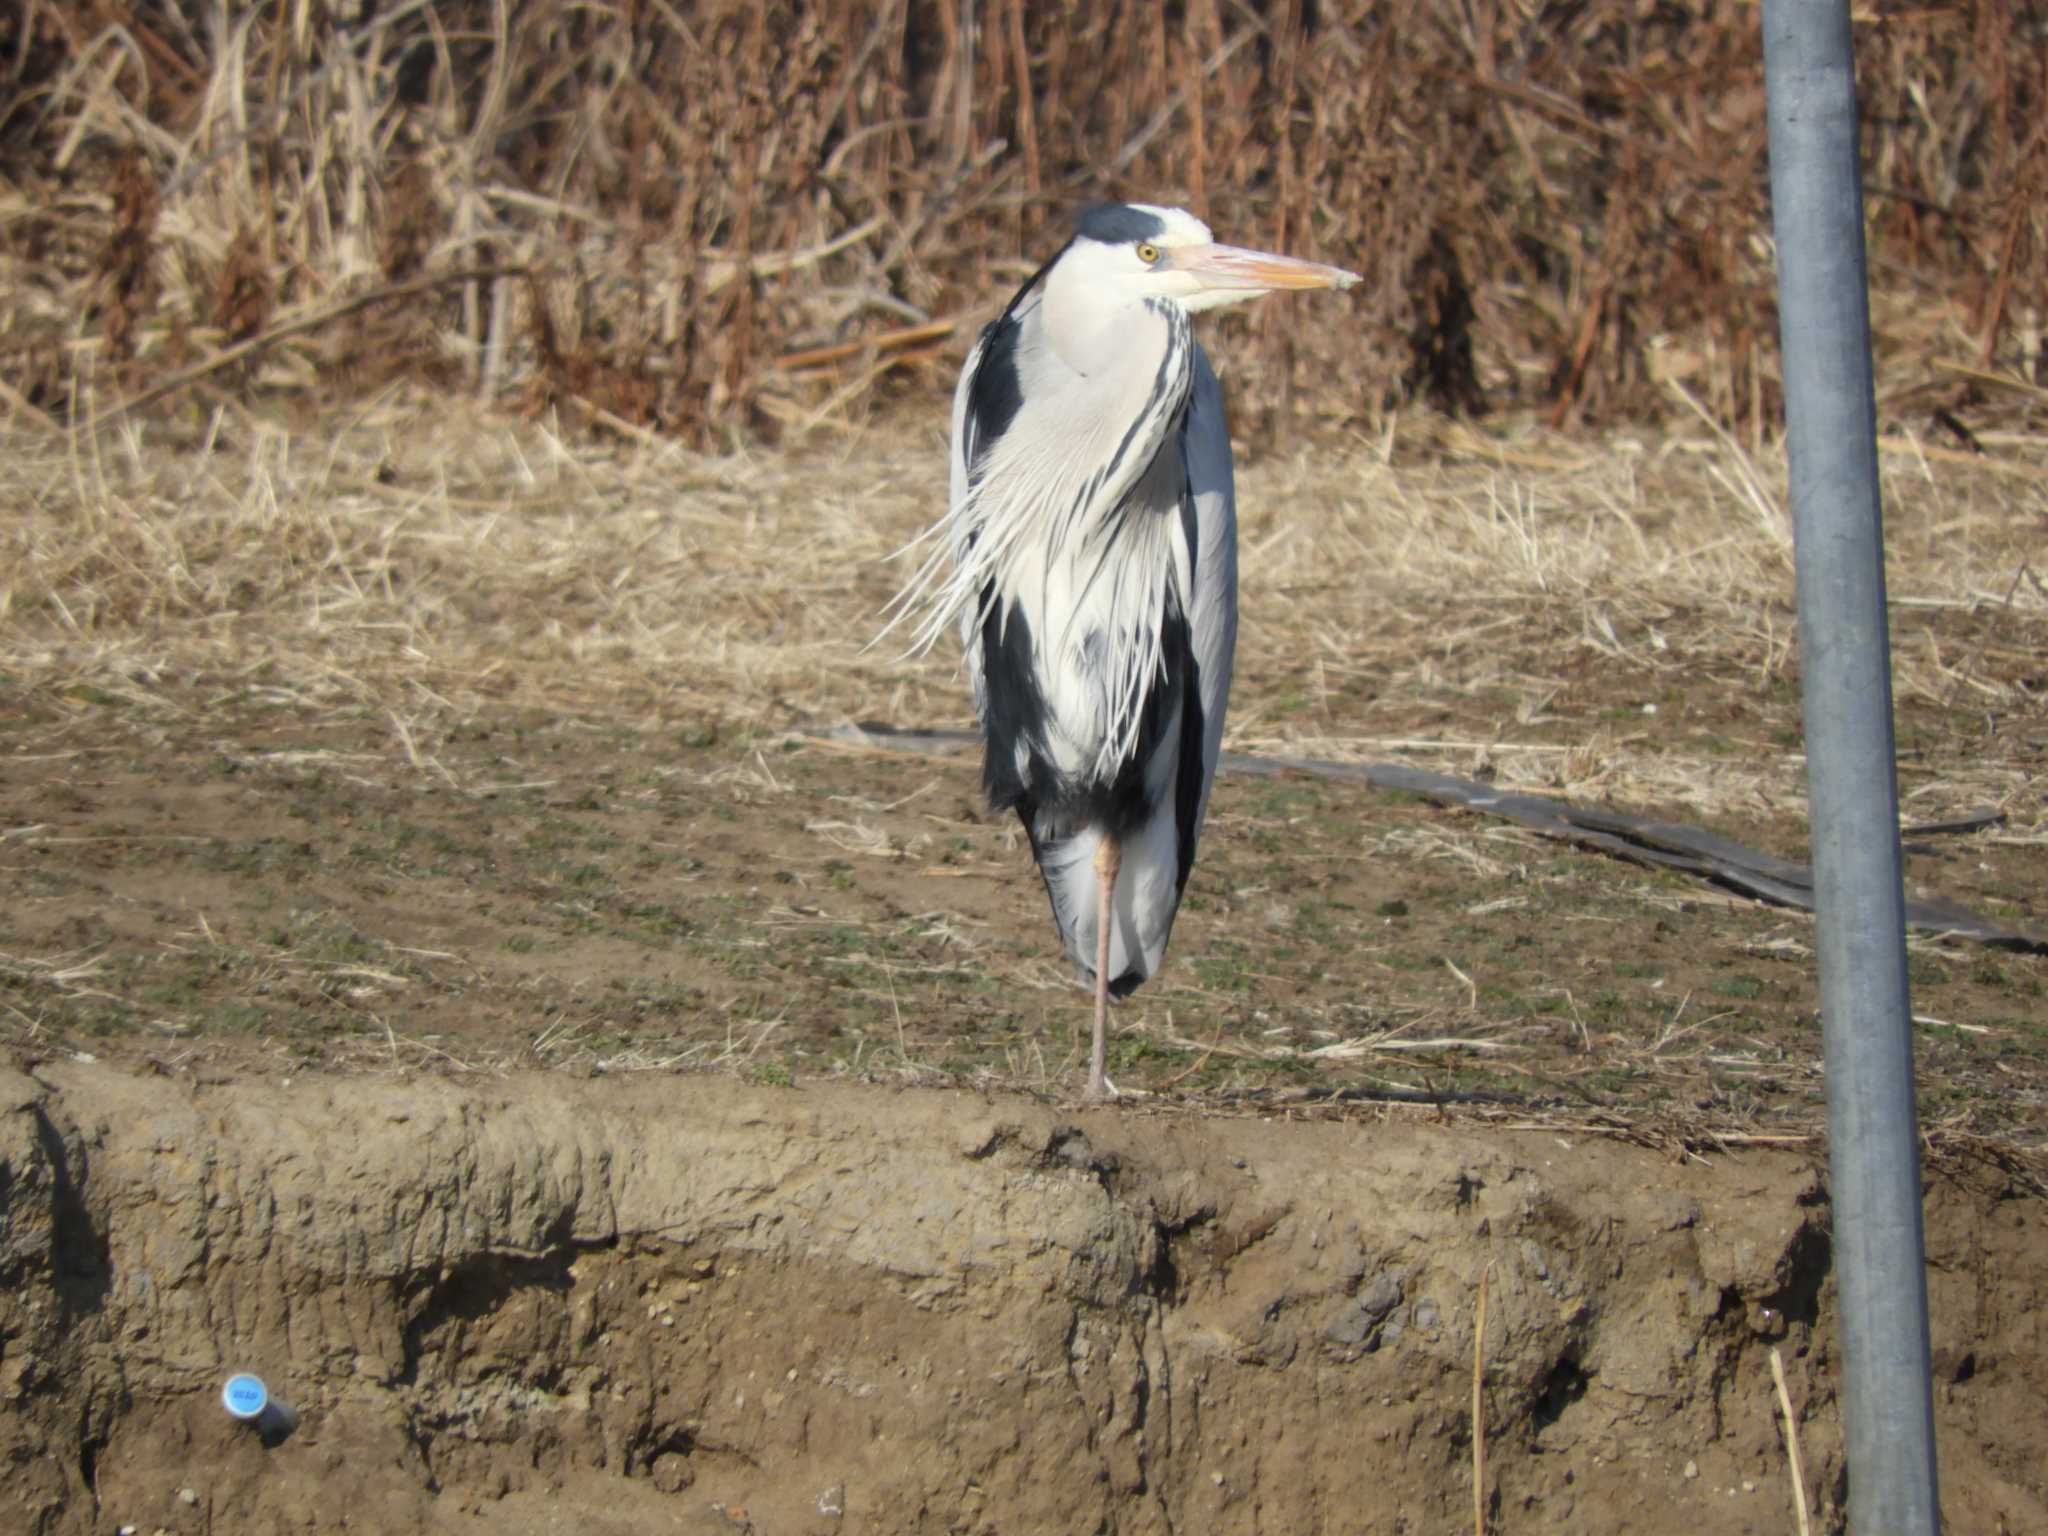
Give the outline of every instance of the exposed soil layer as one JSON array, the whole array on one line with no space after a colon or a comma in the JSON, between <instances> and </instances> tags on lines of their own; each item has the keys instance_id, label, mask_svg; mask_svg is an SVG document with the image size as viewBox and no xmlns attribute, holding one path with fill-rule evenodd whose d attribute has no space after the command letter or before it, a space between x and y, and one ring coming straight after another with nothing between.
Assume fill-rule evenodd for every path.
<instances>
[{"instance_id":1,"label":"exposed soil layer","mask_svg":"<svg viewBox=\"0 0 2048 1536\"><path fill-rule=\"evenodd\" d=\"M27 1533L198 1531L1407 1532L1470 1526L1474 1317L1484 1276L1485 1495L1495 1530L1787 1531L1792 1503L1769 1354L1781 1352L1820 1528L1838 1529L1844 1492L1828 1209L1821 1172L1803 1149L1684 1158L1548 1128L1508 1133L1395 1112L1316 1122L1127 1107L1077 1113L1034 1099L829 1083L783 1090L715 1076L193 1076L51 1060L0 1075L0 1504ZM1927 1198L1943 1476L1954 1530L2048 1530L2047 1204L1996 1173L1940 1166ZM235 1368L260 1370L303 1423L272 1447L226 1419L216 1394Z\"/></svg>"}]
</instances>

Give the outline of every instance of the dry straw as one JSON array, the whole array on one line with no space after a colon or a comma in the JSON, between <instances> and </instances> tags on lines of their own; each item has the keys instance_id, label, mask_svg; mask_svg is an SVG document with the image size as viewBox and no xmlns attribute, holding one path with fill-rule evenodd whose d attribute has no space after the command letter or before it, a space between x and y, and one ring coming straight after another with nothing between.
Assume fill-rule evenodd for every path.
<instances>
[{"instance_id":1,"label":"dry straw","mask_svg":"<svg viewBox=\"0 0 2048 1536\"><path fill-rule=\"evenodd\" d=\"M932 520L944 454L940 431L874 433L805 454L704 456L671 445L571 445L558 425L513 426L398 393L303 430L241 421L225 403L192 426L130 419L111 433L1 433L0 667L25 686L98 689L152 712L198 689L265 690L308 709L370 709L429 766L441 732L493 708L603 705L627 722L688 718L706 730L777 733L821 719L961 724L966 698L950 646L911 662L869 644L906 569L891 557ZM1695 702L1780 695L1796 682L1791 562L1775 535L1784 463L1724 438L1616 443L1594 455L1548 433L1504 445L1439 431L1412 453L1402 429L1389 464L1375 442L1252 460L1241 471L1244 615L1229 744L1239 750L1360 762L1397 755L1576 800L1753 819L1799 801L1804 765L1795 747L1732 718L1726 745L1708 754L1677 720ZM2032 574L2048 479L2023 480L1902 452L1887 457L1887 521L1901 706L2032 716L2048 589ZM1905 807L1917 822L1993 804L2012 816L1996 838L2040 835L2024 733L2005 733L1931 777L1903 764ZM1528 859L1525 835L1502 827L1469 838L1419 823L1386 851L1498 875ZM1491 729L1441 729L1430 700L1480 701ZM1628 679L1632 711L1605 706L1616 679Z\"/></svg>"},{"instance_id":2,"label":"dry straw","mask_svg":"<svg viewBox=\"0 0 2048 1536\"><path fill-rule=\"evenodd\" d=\"M1768 1353L1777 1399L1783 1418L1783 1434L1787 1451L1788 1469L1792 1487L1798 1536L1810 1536L1811 1524L1796 1419L1787 1386L1780 1351L1774 1345Z\"/></svg>"},{"instance_id":3,"label":"dry straw","mask_svg":"<svg viewBox=\"0 0 2048 1536\"><path fill-rule=\"evenodd\" d=\"M531 408L567 406L584 424L698 440L844 426L903 388L929 396L990 306L1060 238L1066 209L1093 198L1141 196L1186 202L1233 238L1335 259L1366 273L1355 326L1332 330L1279 303L1226 322L1219 346L1257 387L1238 424L1256 437L1287 415L1374 422L1411 400L1461 412L1514 405L1569 426L1669 413L1674 385L1753 452L1777 405L1757 15L1739 0L1673 8L1603 0L1540 16L1530 5L1309 7L1296 0L1046 7L1015 0L860 0L829 6L759 0L611 8L550 0L406 0L385 6L30 0L1 22L0 411L46 426L172 386L195 402L370 392L397 376ZM2048 290L2048 59L2013 6L1876 7L1858 29L1882 384L1887 410L1959 453L2043 409L2042 294Z\"/></svg>"},{"instance_id":4,"label":"dry straw","mask_svg":"<svg viewBox=\"0 0 2048 1536\"><path fill-rule=\"evenodd\" d=\"M1473 1514L1475 1536L1485 1536L1486 1473L1483 1374L1488 1285L1491 1269L1490 1263L1480 1274L1475 1310L1471 1390Z\"/></svg>"}]
</instances>

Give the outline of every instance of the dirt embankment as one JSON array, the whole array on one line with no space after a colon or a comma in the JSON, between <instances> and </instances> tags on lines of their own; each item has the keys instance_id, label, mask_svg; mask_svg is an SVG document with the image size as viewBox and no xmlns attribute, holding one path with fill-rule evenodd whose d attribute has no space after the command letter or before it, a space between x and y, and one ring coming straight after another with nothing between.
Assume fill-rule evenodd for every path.
<instances>
[{"instance_id":1,"label":"dirt embankment","mask_svg":"<svg viewBox=\"0 0 2048 1536\"><path fill-rule=\"evenodd\" d=\"M1485 1346L1487 1481L1496 1530L1786 1531L1792 1511L1768 1351L1782 1352L1821 1528L1837 1525L1843 1491L1827 1208L1820 1173L1806 1157L1762 1152L1680 1163L1627 1145L1410 1120L1290 1124L845 1086L774 1090L694 1077L183 1081L50 1062L0 1077L0 1499L8 1527L34 1533L276 1530L922 1532L1395 1532L1469 1525L1474 1300L1490 1269ZM1928 1203L1946 1503L1957 1530L2048 1529L2045 1204L1982 1177L1934 1177ZM257 1369L304 1415L299 1432L270 1449L221 1413L218 1384L232 1368Z\"/></svg>"}]
</instances>

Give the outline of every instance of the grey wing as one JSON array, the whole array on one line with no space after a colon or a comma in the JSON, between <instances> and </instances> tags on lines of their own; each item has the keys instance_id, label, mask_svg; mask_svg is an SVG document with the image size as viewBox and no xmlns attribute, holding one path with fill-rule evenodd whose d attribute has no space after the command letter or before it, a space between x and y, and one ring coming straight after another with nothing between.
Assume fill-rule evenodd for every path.
<instances>
[{"instance_id":1,"label":"grey wing","mask_svg":"<svg viewBox=\"0 0 2048 1536\"><path fill-rule=\"evenodd\" d=\"M974 468L1015 419L1019 405L1015 351L1020 326L1015 314L1019 302L1014 300L1010 310L983 330L969 354L956 387L951 422L948 539L955 562L960 562L981 531L970 496ZM965 604L959 619L960 635L975 699L977 719L985 719L986 689L983 649L978 634L983 615L979 601Z\"/></svg>"},{"instance_id":2,"label":"grey wing","mask_svg":"<svg viewBox=\"0 0 2048 1536\"><path fill-rule=\"evenodd\" d=\"M957 383L952 409L950 435L949 515L957 516L966 500L970 466L978 446L970 409L974 379L982 363L988 342L988 332L986 328L969 353Z\"/></svg>"},{"instance_id":3,"label":"grey wing","mask_svg":"<svg viewBox=\"0 0 2048 1536\"><path fill-rule=\"evenodd\" d=\"M1180 882L1184 886L1192 862L1220 752L1237 632L1237 566L1234 479L1228 427L1220 388L1205 353L1196 347L1182 443L1186 482L1182 508L1183 528L1192 557L1187 612L1190 651L1194 665L1190 702L1196 707L1183 710L1183 746L1176 800L1181 858Z\"/></svg>"},{"instance_id":4,"label":"grey wing","mask_svg":"<svg viewBox=\"0 0 2048 1536\"><path fill-rule=\"evenodd\" d=\"M978 531L969 523L968 502L970 467L977 449L975 424L970 410L974 378L983 361L989 337L986 329L970 352L956 387L951 420L948 536L956 564ZM971 683L977 721L986 720L984 651L976 635L979 605L969 603L960 614L959 627L964 659Z\"/></svg>"}]
</instances>

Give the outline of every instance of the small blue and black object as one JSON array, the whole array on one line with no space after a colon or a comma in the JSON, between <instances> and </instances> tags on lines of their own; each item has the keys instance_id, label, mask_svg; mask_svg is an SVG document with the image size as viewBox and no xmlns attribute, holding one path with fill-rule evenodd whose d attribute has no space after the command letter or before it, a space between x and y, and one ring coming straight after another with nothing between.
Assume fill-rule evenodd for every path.
<instances>
[{"instance_id":1,"label":"small blue and black object","mask_svg":"<svg viewBox=\"0 0 2048 1536\"><path fill-rule=\"evenodd\" d=\"M227 1380L222 1391L223 1406L235 1418L252 1426L268 1445L284 1439L298 1425L298 1414L287 1405L272 1397L261 1378L251 1373L238 1373Z\"/></svg>"}]
</instances>

